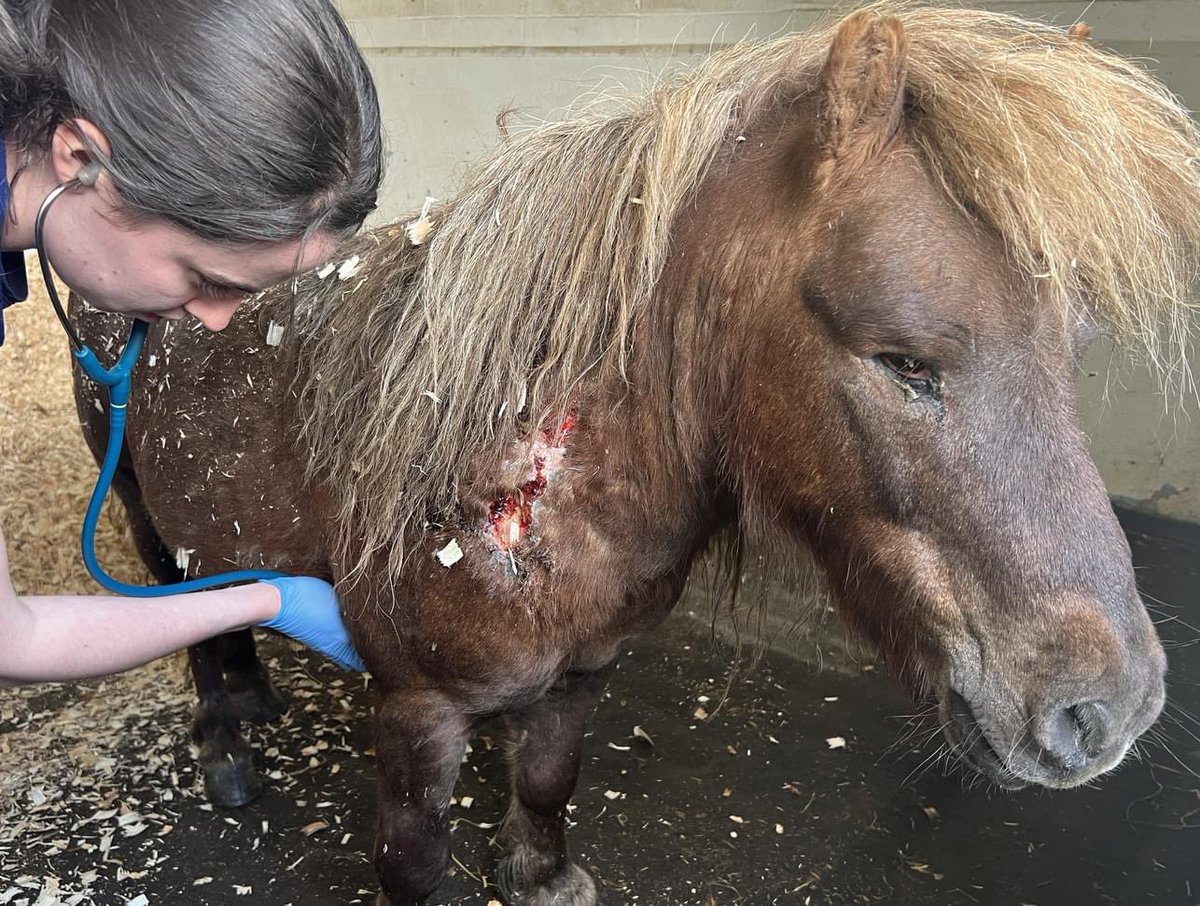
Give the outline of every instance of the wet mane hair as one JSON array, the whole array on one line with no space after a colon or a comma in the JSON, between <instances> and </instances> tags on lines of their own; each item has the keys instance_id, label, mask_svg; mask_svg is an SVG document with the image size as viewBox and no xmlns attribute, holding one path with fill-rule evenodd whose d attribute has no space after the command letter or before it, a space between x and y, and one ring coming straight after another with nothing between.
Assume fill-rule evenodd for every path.
<instances>
[{"instance_id":1,"label":"wet mane hair","mask_svg":"<svg viewBox=\"0 0 1200 906\"><path fill-rule=\"evenodd\" d=\"M837 23L831 22L805 33L731 47L618 109L587 109L514 137L499 148L451 202L432 211L433 231L427 243L414 247L402 227L382 228L349 248L362 259L362 272L349 279L311 278L300 286L299 412L313 476L326 476L342 533L337 552L346 568L387 550L393 570L402 567L405 535L455 508L460 483L480 461L499 461L530 425L566 406L581 382L624 373L638 318L651 303L670 247L672 225L717 156L757 114L814 90ZM1066 313L1083 296L1114 335L1143 349L1165 374L1184 375L1200 229L1200 134L1179 101L1141 67L1059 28L987 11L925 7L887 0L866 8L901 20L909 43L905 131L948 196L1003 236L1013 264L1040 284L1045 301Z\"/></svg>"}]
</instances>

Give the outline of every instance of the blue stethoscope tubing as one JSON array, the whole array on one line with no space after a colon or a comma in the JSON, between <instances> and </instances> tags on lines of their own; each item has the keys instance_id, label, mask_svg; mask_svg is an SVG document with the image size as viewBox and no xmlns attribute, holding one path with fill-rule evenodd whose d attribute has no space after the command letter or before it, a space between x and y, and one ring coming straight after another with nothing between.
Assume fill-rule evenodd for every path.
<instances>
[{"instance_id":1,"label":"blue stethoscope tubing","mask_svg":"<svg viewBox=\"0 0 1200 906\"><path fill-rule=\"evenodd\" d=\"M68 318L57 293L43 240L43 228L46 215L54 201L65 192L78 186L94 184L98 170L91 169L51 191L42 202L35 220L35 245L46 288L57 315L71 342L73 356L86 375L107 389L109 425L106 447L99 474L87 508L81 533L81 554L88 572L96 582L113 593L130 597L157 597L199 591L237 583L285 577L283 573L266 570L245 570L225 573L165 585L143 586L121 582L108 574L99 563L95 549L95 533L104 503L112 484L122 450L133 372L141 353L149 328L147 321L135 319L124 348L117 362L111 368L105 368L91 349L84 344Z\"/></svg>"}]
</instances>

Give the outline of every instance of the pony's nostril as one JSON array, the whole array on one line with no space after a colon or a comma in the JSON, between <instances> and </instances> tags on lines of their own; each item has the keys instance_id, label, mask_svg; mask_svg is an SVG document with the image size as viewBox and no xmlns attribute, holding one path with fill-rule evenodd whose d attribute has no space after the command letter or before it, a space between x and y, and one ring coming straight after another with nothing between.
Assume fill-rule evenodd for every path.
<instances>
[{"instance_id":1,"label":"pony's nostril","mask_svg":"<svg viewBox=\"0 0 1200 906\"><path fill-rule=\"evenodd\" d=\"M1098 703L1086 702L1065 708L1057 709L1047 715L1042 723L1039 741L1048 756L1068 771L1078 771L1104 750L1107 736L1103 707Z\"/></svg>"},{"instance_id":2,"label":"pony's nostril","mask_svg":"<svg viewBox=\"0 0 1200 906\"><path fill-rule=\"evenodd\" d=\"M1090 757L1096 757L1105 749L1107 742L1107 735L1105 713L1103 708L1098 702L1086 702L1068 708L1079 729L1080 744L1084 752Z\"/></svg>"}]
</instances>

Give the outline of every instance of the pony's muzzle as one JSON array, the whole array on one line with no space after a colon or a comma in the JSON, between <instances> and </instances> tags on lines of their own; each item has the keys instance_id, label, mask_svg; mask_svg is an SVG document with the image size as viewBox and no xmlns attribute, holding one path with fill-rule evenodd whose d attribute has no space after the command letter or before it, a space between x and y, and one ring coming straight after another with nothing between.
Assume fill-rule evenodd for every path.
<instances>
[{"instance_id":1,"label":"pony's muzzle","mask_svg":"<svg viewBox=\"0 0 1200 906\"><path fill-rule=\"evenodd\" d=\"M1132 744L1158 717L1165 699L1165 687L1160 677L1152 683L1153 687L1138 696L1138 703L1132 708L1125 702L1112 700L1086 701L1064 707L1050 707L1032 721L1029 745L1020 747L1020 755L1009 767L1028 780L1048 787L1065 788L1080 785L1116 767L1124 758Z\"/></svg>"},{"instance_id":2,"label":"pony's muzzle","mask_svg":"<svg viewBox=\"0 0 1200 906\"><path fill-rule=\"evenodd\" d=\"M1107 697L1096 697L1095 690L1079 689L1076 696L1056 697L1029 706L1024 717L1015 712L1001 716L987 704L974 705L955 689L948 690L943 705L947 736L963 760L1001 787L1016 789L1032 784L1053 788L1067 788L1081 785L1119 765L1133 743L1157 718L1165 701L1164 660L1151 657L1127 677L1118 692Z\"/></svg>"}]
</instances>

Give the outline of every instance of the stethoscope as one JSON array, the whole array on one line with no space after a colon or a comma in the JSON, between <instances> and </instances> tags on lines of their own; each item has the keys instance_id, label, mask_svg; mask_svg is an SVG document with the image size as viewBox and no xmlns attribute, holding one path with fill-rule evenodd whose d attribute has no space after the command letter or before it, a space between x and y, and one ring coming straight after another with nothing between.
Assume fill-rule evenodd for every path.
<instances>
[{"instance_id":1,"label":"stethoscope","mask_svg":"<svg viewBox=\"0 0 1200 906\"><path fill-rule=\"evenodd\" d=\"M100 165L92 163L84 167L75 178L56 187L44 199L36 215L34 229L35 246L46 288L57 316L70 340L74 357L86 375L108 390L109 429L105 453L99 474L88 505L81 533L81 553L88 572L103 587L117 594L134 597L154 597L202 590L229 584L283 577L283 573L265 570L243 570L157 586L139 586L120 582L106 573L99 563L95 551L95 534L104 501L111 487L123 444L128 402L131 393L132 373L140 356L150 325L146 321L135 319L122 352L113 367L105 368L91 349L85 345L69 320L56 290L44 243L43 231L45 218L52 204L64 193L80 186L94 186L101 172Z\"/></svg>"}]
</instances>

